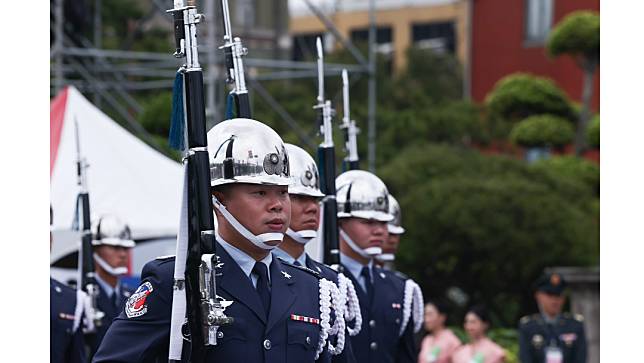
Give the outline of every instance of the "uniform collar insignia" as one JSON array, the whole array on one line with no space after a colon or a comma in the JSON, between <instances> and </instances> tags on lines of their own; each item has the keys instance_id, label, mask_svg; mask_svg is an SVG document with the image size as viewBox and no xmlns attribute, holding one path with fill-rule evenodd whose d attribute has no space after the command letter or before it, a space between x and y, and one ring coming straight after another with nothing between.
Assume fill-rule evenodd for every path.
<instances>
[{"instance_id":1,"label":"uniform collar insignia","mask_svg":"<svg viewBox=\"0 0 644 363\"><path fill-rule=\"evenodd\" d=\"M292 276L288 274L288 273L284 271L280 271L283 275L285 278L290 279L291 277Z\"/></svg>"}]
</instances>

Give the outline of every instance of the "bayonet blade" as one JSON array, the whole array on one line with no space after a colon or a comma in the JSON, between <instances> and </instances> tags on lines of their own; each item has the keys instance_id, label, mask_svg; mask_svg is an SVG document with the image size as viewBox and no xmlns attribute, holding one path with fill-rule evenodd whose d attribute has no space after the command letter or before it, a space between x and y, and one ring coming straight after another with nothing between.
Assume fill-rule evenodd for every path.
<instances>
[{"instance_id":1,"label":"bayonet blade","mask_svg":"<svg viewBox=\"0 0 644 363\"><path fill-rule=\"evenodd\" d=\"M343 117L343 126L348 127L350 122L350 118L349 95L349 87L348 74L346 69L342 69L343 92L343 104L344 108Z\"/></svg>"},{"instance_id":2,"label":"bayonet blade","mask_svg":"<svg viewBox=\"0 0 644 363\"><path fill-rule=\"evenodd\" d=\"M317 53L318 57L317 61L318 71L318 104L321 105L324 103L324 75L323 52L322 43L320 37L317 37L316 42Z\"/></svg>"}]
</instances>

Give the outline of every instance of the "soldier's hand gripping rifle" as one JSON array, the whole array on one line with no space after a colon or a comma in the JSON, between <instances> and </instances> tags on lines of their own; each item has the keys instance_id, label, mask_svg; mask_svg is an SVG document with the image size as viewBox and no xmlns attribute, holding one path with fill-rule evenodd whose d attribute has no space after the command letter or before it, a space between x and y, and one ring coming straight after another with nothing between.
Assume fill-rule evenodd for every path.
<instances>
[{"instance_id":1,"label":"soldier's hand gripping rifle","mask_svg":"<svg viewBox=\"0 0 644 363\"><path fill-rule=\"evenodd\" d=\"M87 183L87 172L88 164L85 158L82 157L80 150L80 142L78 124L75 119L76 153L77 151L77 183L79 187L79 193L77 197L76 206L77 229L81 232L81 244L79 253L80 289L88 295L89 303L85 312L86 319L84 329L84 333L94 333L97 327L100 327L105 313L99 310L97 304L97 300L99 292L97 283L95 277L95 272L93 256L92 238L90 212L89 193Z\"/></svg>"},{"instance_id":2,"label":"soldier's hand gripping rifle","mask_svg":"<svg viewBox=\"0 0 644 363\"><path fill-rule=\"evenodd\" d=\"M346 69L342 69L343 91L343 120L340 128L344 130L345 134L345 150L347 154L343 161L343 171L359 169L359 159L357 147L357 135L360 131L356 126L355 120L350 120L349 89L348 75Z\"/></svg>"},{"instance_id":3,"label":"soldier's hand gripping rifle","mask_svg":"<svg viewBox=\"0 0 644 363\"><path fill-rule=\"evenodd\" d=\"M336 176L335 163L335 149L332 134L332 122L333 112L330 100L326 100L324 94L324 75L323 52L321 40L318 36L316 43L318 57L317 61L318 75L318 90L317 103L313 108L318 110L318 123L323 139L322 143L318 146L318 164L320 168L320 184L321 190L325 195L322 201L323 207L323 235L324 251L323 262L339 270L341 267L340 262L339 239L337 220L337 206L335 180Z\"/></svg>"},{"instance_id":4,"label":"soldier's hand gripping rifle","mask_svg":"<svg viewBox=\"0 0 644 363\"><path fill-rule=\"evenodd\" d=\"M173 127L177 119L183 128L184 164L185 176L184 197L175 264L173 307L169 361L181 360L181 324L187 315L191 341L190 361L195 362L203 362L206 355L206 348L217 344L217 330L222 325L232 323L232 319L224 314L225 307L230 303L217 296L216 283L216 271L218 264L215 248L214 220L210 188L210 179L209 156L207 149L207 141L203 84L203 75L198 58L196 26L204 17L197 13L195 1L174 0L174 8L170 10L174 17L175 42L176 48L174 55L178 58L185 58L185 62L178 71L175 81L176 102L173 102L174 113Z\"/></svg>"},{"instance_id":5,"label":"soldier's hand gripping rifle","mask_svg":"<svg viewBox=\"0 0 644 363\"><path fill-rule=\"evenodd\" d=\"M251 118L250 102L247 88L246 87L243 62L242 57L247 54L247 48L244 48L239 37L233 37L229 11L228 0L222 0L222 7L224 31L224 44L220 47L224 52L227 78L225 82L233 86L230 95L234 98L236 117L243 118Z\"/></svg>"}]
</instances>

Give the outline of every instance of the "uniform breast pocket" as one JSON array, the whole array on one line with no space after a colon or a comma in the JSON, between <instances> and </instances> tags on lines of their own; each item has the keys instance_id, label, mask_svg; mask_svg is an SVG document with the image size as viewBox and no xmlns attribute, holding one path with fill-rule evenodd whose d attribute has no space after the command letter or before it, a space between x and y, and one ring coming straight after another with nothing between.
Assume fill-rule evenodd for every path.
<instances>
[{"instance_id":1,"label":"uniform breast pocket","mask_svg":"<svg viewBox=\"0 0 644 363\"><path fill-rule=\"evenodd\" d=\"M248 346L248 332L249 326L245 323L243 319L235 317L236 319L232 324L223 326L218 329L217 336L217 346L214 347L215 358L225 360L230 359L224 357L235 357L236 360L240 362L252 356L252 352L249 351Z\"/></svg>"},{"instance_id":2,"label":"uniform breast pocket","mask_svg":"<svg viewBox=\"0 0 644 363\"><path fill-rule=\"evenodd\" d=\"M288 341L287 356L291 362L311 362L315 359L315 354L319 340L320 332L320 325L298 321L289 321L287 325Z\"/></svg>"},{"instance_id":3,"label":"uniform breast pocket","mask_svg":"<svg viewBox=\"0 0 644 363\"><path fill-rule=\"evenodd\" d=\"M386 307L384 311L384 319L386 326L387 324L387 329L391 329L397 333L401 326L402 322L402 309L397 307L401 304L394 303Z\"/></svg>"}]
</instances>

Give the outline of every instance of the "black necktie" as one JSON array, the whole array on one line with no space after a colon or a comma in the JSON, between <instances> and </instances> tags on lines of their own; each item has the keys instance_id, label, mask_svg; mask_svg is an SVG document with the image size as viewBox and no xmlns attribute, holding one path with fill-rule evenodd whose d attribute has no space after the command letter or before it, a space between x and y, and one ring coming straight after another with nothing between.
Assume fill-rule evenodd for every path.
<instances>
[{"instance_id":1,"label":"black necktie","mask_svg":"<svg viewBox=\"0 0 644 363\"><path fill-rule=\"evenodd\" d=\"M372 300L373 292L373 286L372 286L370 270L368 266L362 267L361 276L363 276L365 280L366 293L370 302Z\"/></svg>"},{"instance_id":2,"label":"black necktie","mask_svg":"<svg viewBox=\"0 0 644 363\"><path fill-rule=\"evenodd\" d=\"M300 262L297 260L295 260L293 264L296 266L302 266Z\"/></svg>"},{"instance_id":3,"label":"black necktie","mask_svg":"<svg viewBox=\"0 0 644 363\"><path fill-rule=\"evenodd\" d=\"M114 290L111 296L111 301L115 311L118 311L118 303L116 290L115 292Z\"/></svg>"},{"instance_id":4,"label":"black necktie","mask_svg":"<svg viewBox=\"0 0 644 363\"><path fill-rule=\"evenodd\" d=\"M256 290L264 307L265 312L267 318L269 313L270 307L270 298L268 272L267 266L261 262L256 262L253 268L252 272L258 276Z\"/></svg>"}]
</instances>

